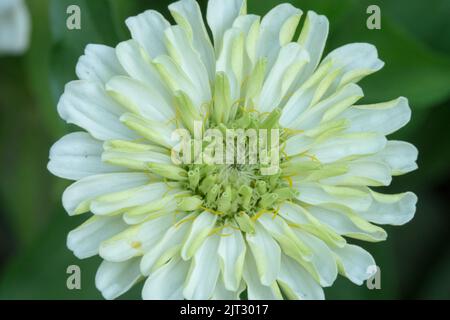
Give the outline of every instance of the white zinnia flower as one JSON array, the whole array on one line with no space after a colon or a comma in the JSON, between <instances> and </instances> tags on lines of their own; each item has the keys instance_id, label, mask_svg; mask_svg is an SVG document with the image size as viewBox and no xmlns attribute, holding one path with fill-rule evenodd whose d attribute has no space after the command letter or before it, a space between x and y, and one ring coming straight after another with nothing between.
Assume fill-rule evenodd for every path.
<instances>
[{"instance_id":1,"label":"white zinnia flower","mask_svg":"<svg viewBox=\"0 0 450 320\"><path fill-rule=\"evenodd\" d=\"M0 0L0 55L5 54L21 54L27 50L29 44L30 28L30 18L28 10L23 0Z\"/></svg>"},{"instance_id":2,"label":"white zinnia flower","mask_svg":"<svg viewBox=\"0 0 450 320\"><path fill-rule=\"evenodd\" d=\"M333 51L320 61L328 33L328 19L309 11L298 41L292 39L303 12L289 4L278 5L262 18L247 13L244 0L209 0L207 18L213 41L208 35L198 4L193 0L182 0L169 6L177 25L172 25L159 13L151 10L126 20L133 39L119 44L115 49L101 45L88 45L76 68L80 80L68 83L58 105L59 115L67 122L77 125L87 131L68 134L51 148L48 168L54 175L76 181L63 193L63 206L71 216L92 212L86 222L69 234L67 245L81 260L98 254L104 259L97 273L96 285L106 299L116 298L144 278L143 299L237 299L245 289L249 299L320 299L324 297L322 287L331 286L339 273L358 285L371 276L375 261L364 249L347 242L356 239L375 242L385 240L386 232L376 224L402 225L413 218L417 197L411 192L389 195L374 192L370 187L388 186L392 177L416 170L417 149L410 144L400 141L388 141L385 137L405 125L410 119L411 112L406 98L370 105L354 105L364 94L356 82L383 67L374 46L363 43L348 44ZM261 175L257 165L176 165L171 162L172 132L179 126L192 130L193 120L201 120L206 128L281 128L280 172L270 176Z\"/></svg>"}]
</instances>

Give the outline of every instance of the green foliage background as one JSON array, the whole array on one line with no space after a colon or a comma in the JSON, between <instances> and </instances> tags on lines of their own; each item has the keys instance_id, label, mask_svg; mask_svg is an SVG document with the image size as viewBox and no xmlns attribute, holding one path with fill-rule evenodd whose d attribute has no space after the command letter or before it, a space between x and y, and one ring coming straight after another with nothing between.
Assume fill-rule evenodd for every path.
<instances>
[{"instance_id":1,"label":"green foliage background","mask_svg":"<svg viewBox=\"0 0 450 320\"><path fill-rule=\"evenodd\" d=\"M0 57L0 297L4 299L97 299L102 298L93 285L99 258L78 261L66 247L66 233L83 221L83 217L68 217L61 205L61 194L69 182L51 176L46 169L49 147L60 137L74 128L67 126L57 116L56 105L66 82L75 79L75 64L87 43L99 43L115 46L118 42L130 38L124 24L125 18L148 9L156 9L167 15L168 0L28 0L33 26L31 47L23 57ZM381 59L386 62L385 69L361 82L366 94L365 102L383 102L402 95L408 97L413 111L413 118L410 124L390 138L408 140L419 148L419 170L406 176L396 178L386 192L414 191L420 197L415 219L404 227L388 227L389 239L382 243L365 245L373 254L382 270L382 290L369 290L364 286L358 287L341 277L332 288L325 289L327 297L333 299L365 299L450 298L450 184L450 24L450 0L290 0L292 4L306 11L311 9L328 16L330 23L330 35L326 51L349 42L370 42L377 46ZM66 27L66 7L71 4L80 5L82 13L82 31L68 31ZM69 291L66 287L66 267L72 264L80 265L82 272L82 290ZM382 14L382 30L368 30L366 26L366 8L371 4L379 4ZM249 11L263 15L281 0L249 0ZM121 298L132 299L141 297L139 286ZM206 8L206 0L200 0L202 7Z\"/></svg>"}]
</instances>

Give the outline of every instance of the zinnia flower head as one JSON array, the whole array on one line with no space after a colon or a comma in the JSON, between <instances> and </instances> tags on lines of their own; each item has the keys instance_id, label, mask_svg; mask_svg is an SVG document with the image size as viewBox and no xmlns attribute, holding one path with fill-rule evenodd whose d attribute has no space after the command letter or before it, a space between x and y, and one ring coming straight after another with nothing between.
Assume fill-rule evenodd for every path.
<instances>
[{"instance_id":1,"label":"zinnia flower head","mask_svg":"<svg viewBox=\"0 0 450 320\"><path fill-rule=\"evenodd\" d=\"M212 35L211 39L195 0L182 0L168 6L177 25L172 25L158 12L151 10L126 20L133 38L113 48L101 45L88 45L76 68L79 80L68 83L58 105L58 112L64 120L86 130L66 135L51 148L48 168L54 175L76 181L63 193L63 205L70 215L92 213L85 223L69 233L67 245L81 260L98 254L104 259L96 274L96 285L106 299L116 298L141 280L145 281L142 291L143 299L238 299L245 290L249 299L322 299L324 287L331 286L339 273L359 286L371 276L376 262L367 251L351 243L353 239L375 242L385 240L388 235L378 224L402 225L413 218L417 197L411 192L389 195L373 191L370 187L387 186L393 177L416 169L417 149L407 142L387 141L386 137L410 121L411 112L406 98L370 105L354 105L364 94L356 82L383 67L375 47L364 43L348 44L333 51L321 60L328 32L328 19L311 11L307 13L299 38L293 38L303 12L289 4L281 4L262 17L246 13L246 2L242 0L209 0L207 20ZM231 129L279 130L277 148L269 148L266 156L275 159L280 168L270 173L263 163L173 163L173 153L178 150L173 134L178 128L192 133L199 122L203 130L216 129L222 132Z\"/></svg>"}]
</instances>

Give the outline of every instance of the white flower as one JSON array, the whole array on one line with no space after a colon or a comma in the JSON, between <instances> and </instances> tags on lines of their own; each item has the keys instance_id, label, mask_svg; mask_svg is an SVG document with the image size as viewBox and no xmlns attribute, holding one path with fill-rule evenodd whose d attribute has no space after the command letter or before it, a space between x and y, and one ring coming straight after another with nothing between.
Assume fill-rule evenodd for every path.
<instances>
[{"instance_id":1,"label":"white flower","mask_svg":"<svg viewBox=\"0 0 450 320\"><path fill-rule=\"evenodd\" d=\"M2 0L0 3L0 55L5 54L21 54L27 50L29 44L30 28L30 18L28 10L23 0Z\"/></svg>"},{"instance_id":2,"label":"white flower","mask_svg":"<svg viewBox=\"0 0 450 320\"><path fill-rule=\"evenodd\" d=\"M117 298L144 277L143 299L237 299L245 289L249 299L320 299L324 297L322 287L331 286L339 273L358 285L371 276L375 261L367 251L346 241L357 239L375 242L386 240L386 232L376 224L402 225L413 218L417 197L411 192L387 196L369 188L390 185L391 177L416 170L417 149L407 142L386 140L387 136L409 122L411 111L405 98L372 105L354 105L364 94L356 82L383 67L374 46L363 43L348 44L333 51L320 61L328 32L328 19L309 11L298 41L292 39L303 12L289 4L278 5L262 18L247 14L244 0L209 0L207 18L214 40L209 38L198 4L193 0L182 0L169 6L177 25L173 25L152 9L126 21L133 39L119 44L115 49L100 45L88 45L76 68L80 80L68 83L58 105L59 115L67 122L77 125L87 131L68 134L51 148L48 168L54 175L76 181L63 193L63 205L70 215L93 213L86 222L69 234L67 245L81 260L98 254L104 259L97 273L96 285L106 299ZM171 162L172 132L180 126L191 130L195 120L202 120L205 128L277 128L281 130L280 172L267 176L260 174L260 165L176 165Z\"/></svg>"}]
</instances>

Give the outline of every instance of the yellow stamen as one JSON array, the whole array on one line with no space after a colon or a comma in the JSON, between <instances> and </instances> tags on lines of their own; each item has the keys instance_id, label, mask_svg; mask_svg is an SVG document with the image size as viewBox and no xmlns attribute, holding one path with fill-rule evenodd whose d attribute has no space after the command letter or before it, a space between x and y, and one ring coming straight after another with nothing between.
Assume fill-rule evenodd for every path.
<instances>
[{"instance_id":1,"label":"yellow stamen","mask_svg":"<svg viewBox=\"0 0 450 320\"><path fill-rule=\"evenodd\" d=\"M133 242L131 243L131 247L135 249L139 249L142 245L142 243L138 241Z\"/></svg>"},{"instance_id":2,"label":"yellow stamen","mask_svg":"<svg viewBox=\"0 0 450 320\"><path fill-rule=\"evenodd\" d=\"M186 218L180 221L176 224L175 223L175 228L177 228L183 224L183 223L191 221L196 219L198 217L194 216L192 216L187 218Z\"/></svg>"},{"instance_id":3,"label":"yellow stamen","mask_svg":"<svg viewBox=\"0 0 450 320\"><path fill-rule=\"evenodd\" d=\"M274 220L278 215L280 210L280 207L279 207L273 211L273 215L272 219Z\"/></svg>"},{"instance_id":4,"label":"yellow stamen","mask_svg":"<svg viewBox=\"0 0 450 320\"><path fill-rule=\"evenodd\" d=\"M265 213L271 212L270 210L262 209L251 218L253 221L257 221L257 219L258 219Z\"/></svg>"},{"instance_id":5,"label":"yellow stamen","mask_svg":"<svg viewBox=\"0 0 450 320\"><path fill-rule=\"evenodd\" d=\"M200 208L206 211L219 216L224 215L224 213L219 211L218 211L208 208L201 206Z\"/></svg>"},{"instance_id":6,"label":"yellow stamen","mask_svg":"<svg viewBox=\"0 0 450 320\"><path fill-rule=\"evenodd\" d=\"M289 184L289 188L290 187L292 188L293 186L293 182L291 178L291 176L285 176L287 177L283 177L283 179L287 180Z\"/></svg>"},{"instance_id":7,"label":"yellow stamen","mask_svg":"<svg viewBox=\"0 0 450 320\"><path fill-rule=\"evenodd\" d=\"M296 129L285 128L283 129L286 133L294 135L303 133L305 132L304 130Z\"/></svg>"},{"instance_id":8,"label":"yellow stamen","mask_svg":"<svg viewBox=\"0 0 450 320\"><path fill-rule=\"evenodd\" d=\"M221 231L226 227L227 227L227 225L223 225L218 227L217 227L212 230L211 231L208 235L209 236L213 236L211 235L217 234ZM220 236L231 236L231 234L225 234L221 233L221 234L218 235Z\"/></svg>"}]
</instances>

